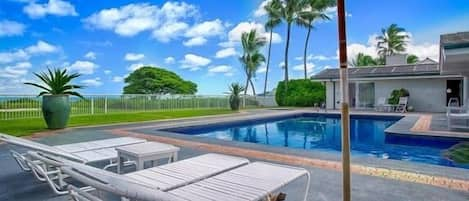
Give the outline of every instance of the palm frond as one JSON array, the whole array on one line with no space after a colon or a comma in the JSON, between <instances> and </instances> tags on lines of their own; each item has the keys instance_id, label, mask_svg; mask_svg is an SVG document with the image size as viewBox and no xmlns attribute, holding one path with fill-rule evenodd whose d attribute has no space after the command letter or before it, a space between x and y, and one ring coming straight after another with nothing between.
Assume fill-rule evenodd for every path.
<instances>
[{"instance_id":1,"label":"palm frond","mask_svg":"<svg viewBox=\"0 0 469 201\"><path fill-rule=\"evenodd\" d=\"M55 95L65 94L77 96L83 98L79 93L72 90L76 89L80 89L84 86L69 84L72 80L81 76L82 75L78 73L68 74L66 69L60 70L62 69L52 69L48 68L46 72L34 73L34 75L38 78L45 84L44 86L39 84L33 83L28 82L24 84L33 86L45 90L38 95L40 96L48 94Z\"/></svg>"}]
</instances>

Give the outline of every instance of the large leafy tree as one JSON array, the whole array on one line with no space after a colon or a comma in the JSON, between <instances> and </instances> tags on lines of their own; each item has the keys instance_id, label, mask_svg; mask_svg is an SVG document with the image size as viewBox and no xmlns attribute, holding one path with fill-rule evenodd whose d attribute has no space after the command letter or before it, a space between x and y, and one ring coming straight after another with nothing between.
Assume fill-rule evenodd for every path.
<instances>
[{"instance_id":1,"label":"large leafy tree","mask_svg":"<svg viewBox=\"0 0 469 201\"><path fill-rule=\"evenodd\" d=\"M271 0L278 6L278 10L276 11L276 15L280 16L284 20L287 25L286 38L285 50L284 55L284 76L286 83L287 83L289 79L288 66L288 58L290 39L292 24L303 24L302 20L299 15L302 10L306 5L306 1L304 0ZM284 86L287 88L287 85Z\"/></svg>"},{"instance_id":2,"label":"large leafy tree","mask_svg":"<svg viewBox=\"0 0 469 201\"><path fill-rule=\"evenodd\" d=\"M307 72L307 52L310 35L313 27L313 23L317 20L331 20L325 13L327 8L336 5L336 0L305 0L306 5L306 9L299 12L298 17L299 15L298 25L303 26L307 28L307 33L304 48L303 60L304 64L304 79L308 79Z\"/></svg>"},{"instance_id":3,"label":"large leafy tree","mask_svg":"<svg viewBox=\"0 0 469 201\"><path fill-rule=\"evenodd\" d=\"M268 49L268 54L266 64L266 68L264 84L264 95L266 94L267 88L268 76L270 64L271 51L272 41L273 29L278 26L281 22L281 17L278 12L280 8L280 5L275 1L271 1L266 5L265 4L264 9L267 13L268 19L265 25L266 31L267 29L270 33Z\"/></svg>"},{"instance_id":4,"label":"large leafy tree","mask_svg":"<svg viewBox=\"0 0 469 201\"><path fill-rule=\"evenodd\" d=\"M197 86L195 83L183 79L175 73L164 69L149 66L145 66L134 71L129 76L125 78L125 83L127 84L124 88L124 94L195 94L197 91Z\"/></svg>"},{"instance_id":5,"label":"large leafy tree","mask_svg":"<svg viewBox=\"0 0 469 201\"><path fill-rule=\"evenodd\" d=\"M252 31L242 33L241 40L243 50L243 54L240 58L240 62L243 64L244 70L246 74L246 85L244 94L247 94L247 86L250 84L252 88L254 96L255 94L255 88L251 78L255 77L255 73L261 64L265 61L265 57L260 53L259 49L265 45L266 41L264 37L259 36L255 29L250 30Z\"/></svg>"},{"instance_id":6,"label":"large leafy tree","mask_svg":"<svg viewBox=\"0 0 469 201\"><path fill-rule=\"evenodd\" d=\"M351 65L355 67L362 67L378 65L378 61L373 58L372 56L364 54L365 53L358 53L354 59L352 60Z\"/></svg>"},{"instance_id":7,"label":"large leafy tree","mask_svg":"<svg viewBox=\"0 0 469 201\"><path fill-rule=\"evenodd\" d=\"M406 33L404 28L400 27L396 24L391 24L390 26L381 30L381 35L376 37L377 41L378 54L385 59L387 55L388 56L393 55L397 53L400 53L405 52L409 37L410 36Z\"/></svg>"}]
</instances>

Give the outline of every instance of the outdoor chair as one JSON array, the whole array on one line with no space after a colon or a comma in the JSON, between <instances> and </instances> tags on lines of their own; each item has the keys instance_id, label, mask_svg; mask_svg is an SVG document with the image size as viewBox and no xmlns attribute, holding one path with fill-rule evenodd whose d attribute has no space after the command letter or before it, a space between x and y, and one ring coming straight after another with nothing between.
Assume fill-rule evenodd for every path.
<instances>
[{"instance_id":1,"label":"outdoor chair","mask_svg":"<svg viewBox=\"0 0 469 201\"><path fill-rule=\"evenodd\" d=\"M398 112L404 113L407 112L408 98L409 97L400 97L399 100L398 104L396 106L395 111Z\"/></svg>"},{"instance_id":2,"label":"outdoor chair","mask_svg":"<svg viewBox=\"0 0 469 201\"><path fill-rule=\"evenodd\" d=\"M165 191L189 184L238 167L248 164L249 160L243 158L210 153L188 159L146 169L126 174L124 177L131 178L152 188ZM53 181L57 177L63 177L64 173L55 171L60 167L70 165L74 167L78 164L81 164L66 159L60 158L39 152L29 151L28 154L34 161L41 161L44 165L39 167L34 165L31 166L39 169L40 176L44 178L43 180L48 182L51 187L58 187L59 189L63 189L65 182L61 181ZM49 167L51 173L44 171L45 167L43 166ZM95 167L91 167L89 171L94 171Z\"/></svg>"},{"instance_id":3,"label":"outdoor chair","mask_svg":"<svg viewBox=\"0 0 469 201\"><path fill-rule=\"evenodd\" d=\"M385 97L382 97L378 98L378 99L377 103L375 107L375 111L382 112L387 112L391 111L392 107L392 105L391 104L387 104L387 99Z\"/></svg>"},{"instance_id":4,"label":"outdoor chair","mask_svg":"<svg viewBox=\"0 0 469 201\"><path fill-rule=\"evenodd\" d=\"M116 147L146 142L146 140L137 138L127 137L114 138L108 139L77 143L54 146L50 146L26 139L12 136L0 133L0 140L5 142L9 145L25 148L27 150L32 150L50 154L85 164L107 161L109 163L102 169L107 169L118 165L116 161L117 159L117 152L114 147ZM32 172L37 179L49 183L55 193L60 194L68 193L63 189L64 183L63 179L67 177L57 169L50 166L39 160L32 159L28 152L20 153L13 148L10 148L10 153L23 171ZM134 165L133 161L128 161L124 162L124 166Z\"/></svg>"},{"instance_id":5,"label":"outdoor chair","mask_svg":"<svg viewBox=\"0 0 469 201\"><path fill-rule=\"evenodd\" d=\"M447 117L448 129L469 129L469 106L457 107L448 106L447 109L446 115Z\"/></svg>"},{"instance_id":6,"label":"outdoor chair","mask_svg":"<svg viewBox=\"0 0 469 201\"><path fill-rule=\"evenodd\" d=\"M304 199L306 201L310 183L310 175L308 171L302 168L262 162L254 162L204 179L198 180L176 188L169 188L165 190L158 188L149 182L143 182L143 181L127 175L120 175L92 167L70 161L68 161L61 167L62 171L66 173L75 179L98 190L105 191L122 197L126 199L150 201L156 201L169 200L176 201L180 200L191 201L219 200L228 201L233 200L246 201L269 200L269 196L281 188L298 179L306 176L307 180L305 187ZM70 185L69 189L71 197L76 200L83 201L100 201L101 199L91 195L85 190ZM158 179L158 175L148 175L148 181L154 179ZM172 171L168 171L168 175L172 175ZM176 179L178 174L173 174Z\"/></svg>"}]
</instances>

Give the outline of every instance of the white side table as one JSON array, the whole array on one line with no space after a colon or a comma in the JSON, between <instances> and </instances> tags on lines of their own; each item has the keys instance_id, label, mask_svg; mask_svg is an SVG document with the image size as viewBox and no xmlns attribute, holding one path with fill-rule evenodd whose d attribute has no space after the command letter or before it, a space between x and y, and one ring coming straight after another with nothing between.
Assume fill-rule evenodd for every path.
<instances>
[{"instance_id":1,"label":"white side table","mask_svg":"<svg viewBox=\"0 0 469 201\"><path fill-rule=\"evenodd\" d=\"M178 156L179 147L167 144L155 142L150 141L152 142L148 142L118 147L116 149L118 153L118 162L117 171L120 175L123 164L125 159L136 162L136 169L140 170L144 169L144 163L147 161L151 161L153 166L160 159L168 158L168 163L176 161Z\"/></svg>"}]
</instances>

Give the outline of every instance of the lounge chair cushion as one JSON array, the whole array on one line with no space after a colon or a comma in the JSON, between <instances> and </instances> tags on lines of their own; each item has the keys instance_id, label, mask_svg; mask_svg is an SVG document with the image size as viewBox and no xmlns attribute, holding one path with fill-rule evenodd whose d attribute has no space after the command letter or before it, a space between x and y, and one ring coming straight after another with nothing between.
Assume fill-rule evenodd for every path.
<instances>
[{"instance_id":1,"label":"lounge chair cushion","mask_svg":"<svg viewBox=\"0 0 469 201\"><path fill-rule=\"evenodd\" d=\"M189 185L169 191L169 193L181 199L203 201L223 200L242 201L252 201L259 200L266 197L266 196L298 178L309 174L305 169L262 162L255 162L248 165L240 167L235 169L218 175Z\"/></svg>"},{"instance_id":2,"label":"lounge chair cushion","mask_svg":"<svg viewBox=\"0 0 469 201\"><path fill-rule=\"evenodd\" d=\"M225 171L239 167L248 163L247 159L231 156L210 153L164 165L138 171L126 174L129 177L150 184L156 188L165 191L207 178Z\"/></svg>"}]
</instances>

